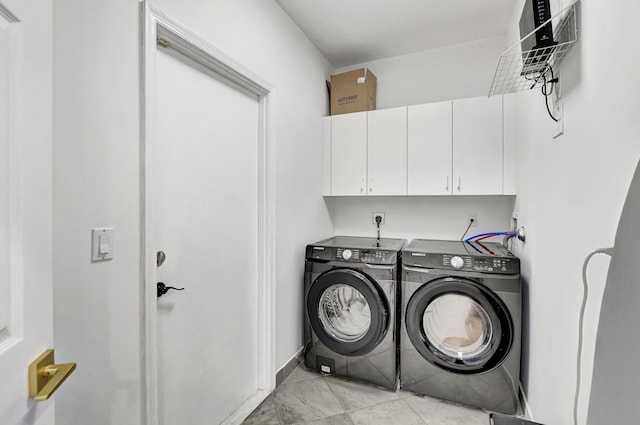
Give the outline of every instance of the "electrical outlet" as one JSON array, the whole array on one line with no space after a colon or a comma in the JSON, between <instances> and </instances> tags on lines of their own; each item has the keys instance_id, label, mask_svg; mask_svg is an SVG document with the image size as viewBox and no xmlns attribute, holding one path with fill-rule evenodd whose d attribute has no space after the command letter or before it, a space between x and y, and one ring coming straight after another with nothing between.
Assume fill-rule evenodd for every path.
<instances>
[{"instance_id":1,"label":"electrical outlet","mask_svg":"<svg viewBox=\"0 0 640 425\"><path fill-rule=\"evenodd\" d=\"M553 138L556 139L562 135L564 131L563 103L556 103L553 113L554 117L558 120L555 123L553 134Z\"/></svg>"},{"instance_id":2,"label":"electrical outlet","mask_svg":"<svg viewBox=\"0 0 640 425\"><path fill-rule=\"evenodd\" d=\"M470 227L477 227L478 225L478 220L477 213L468 213L467 216L467 225L472 219L473 221Z\"/></svg>"},{"instance_id":3,"label":"electrical outlet","mask_svg":"<svg viewBox=\"0 0 640 425\"><path fill-rule=\"evenodd\" d=\"M554 76L558 81L554 84L553 89L552 98L554 105L561 103L562 97L562 83L563 81L561 68L554 68Z\"/></svg>"},{"instance_id":4,"label":"electrical outlet","mask_svg":"<svg viewBox=\"0 0 640 425\"><path fill-rule=\"evenodd\" d=\"M376 217L381 217L381 221L380 223L381 225L385 224L385 213L383 212L373 212L372 215L372 222L373 224L377 224L376 221Z\"/></svg>"}]
</instances>

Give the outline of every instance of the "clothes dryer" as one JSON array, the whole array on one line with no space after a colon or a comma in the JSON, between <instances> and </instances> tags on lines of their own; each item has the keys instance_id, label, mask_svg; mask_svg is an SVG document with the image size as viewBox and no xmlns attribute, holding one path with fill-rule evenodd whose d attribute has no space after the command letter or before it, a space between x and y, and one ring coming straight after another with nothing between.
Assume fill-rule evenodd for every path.
<instances>
[{"instance_id":1,"label":"clothes dryer","mask_svg":"<svg viewBox=\"0 0 640 425\"><path fill-rule=\"evenodd\" d=\"M471 243L459 241L413 240L403 251L402 278L402 303L400 347L400 382L401 388L455 402L507 414L515 414L518 408L521 337L521 288L519 259L498 243Z\"/></svg>"},{"instance_id":2,"label":"clothes dryer","mask_svg":"<svg viewBox=\"0 0 640 425\"><path fill-rule=\"evenodd\" d=\"M396 311L398 306L396 298L400 253L406 241L401 239L383 239L337 236L307 246L305 268L305 296L304 357L306 367L322 372L368 382L392 389L397 389L398 368L397 363L397 330Z\"/></svg>"}]
</instances>

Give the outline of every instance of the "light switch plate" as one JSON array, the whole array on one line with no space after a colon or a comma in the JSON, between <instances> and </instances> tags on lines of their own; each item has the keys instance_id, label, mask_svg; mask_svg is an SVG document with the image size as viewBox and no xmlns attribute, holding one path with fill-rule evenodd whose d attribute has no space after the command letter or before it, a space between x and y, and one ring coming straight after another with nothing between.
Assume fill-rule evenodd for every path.
<instances>
[{"instance_id":1,"label":"light switch plate","mask_svg":"<svg viewBox=\"0 0 640 425\"><path fill-rule=\"evenodd\" d=\"M107 228L96 228L92 229L92 242L91 261L93 262L109 260L113 259L114 241L114 227L109 227Z\"/></svg>"}]
</instances>

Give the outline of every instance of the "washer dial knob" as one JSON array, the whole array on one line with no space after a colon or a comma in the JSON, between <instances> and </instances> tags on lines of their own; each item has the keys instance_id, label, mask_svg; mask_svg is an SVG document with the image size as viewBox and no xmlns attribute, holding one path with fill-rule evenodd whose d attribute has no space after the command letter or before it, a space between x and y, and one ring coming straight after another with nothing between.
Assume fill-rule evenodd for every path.
<instances>
[{"instance_id":1,"label":"washer dial knob","mask_svg":"<svg viewBox=\"0 0 640 425\"><path fill-rule=\"evenodd\" d=\"M342 255L343 259L347 261L351 259L353 254L351 249L345 249L342 253Z\"/></svg>"},{"instance_id":2,"label":"washer dial knob","mask_svg":"<svg viewBox=\"0 0 640 425\"><path fill-rule=\"evenodd\" d=\"M450 262L451 266L455 269L462 269L464 265L464 261L462 257L458 256L453 256L455 257L452 257Z\"/></svg>"}]
</instances>

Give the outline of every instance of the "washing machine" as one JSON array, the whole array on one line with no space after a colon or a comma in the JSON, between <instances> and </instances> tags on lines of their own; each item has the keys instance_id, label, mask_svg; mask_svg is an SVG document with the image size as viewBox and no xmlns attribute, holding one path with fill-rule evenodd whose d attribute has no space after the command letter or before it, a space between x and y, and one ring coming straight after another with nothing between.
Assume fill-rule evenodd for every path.
<instances>
[{"instance_id":1,"label":"washing machine","mask_svg":"<svg viewBox=\"0 0 640 425\"><path fill-rule=\"evenodd\" d=\"M324 373L351 378L396 390L398 380L398 365L397 346L398 324L396 320L398 281L401 251L407 240L337 236L306 246L304 289L305 324L304 329L304 357L306 366Z\"/></svg>"},{"instance_id":2,"label":"washing machine","mask_svg":"<svg viewBox=\"0 0 640 425\"><path fill-rule=\"evenodd\" d=\"M403 389L467 405L502 413L513 414L518 411L521 339L521 315L522 295L519 259L498 243L479 243L417 239L407 245L402 254L402 303L400 341L400 385Z\"/></svg>"}]
</instances>

